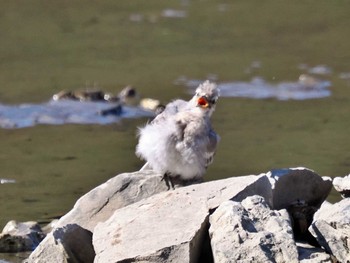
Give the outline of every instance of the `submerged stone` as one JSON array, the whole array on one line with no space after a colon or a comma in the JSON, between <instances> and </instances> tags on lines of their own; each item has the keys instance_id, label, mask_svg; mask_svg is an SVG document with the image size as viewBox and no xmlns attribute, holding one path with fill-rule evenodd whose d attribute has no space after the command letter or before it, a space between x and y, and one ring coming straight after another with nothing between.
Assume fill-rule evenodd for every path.
<instances>
[{"instance_id":1,"label":"submerged stone","mask_svg":"<svg viewBox=\"0 0 350 263\"><path fill-rule=\"evenodd\" d=\"M0 236L0 252L2 253L7 252L16 253L14 252L32 251L36 248L43 239L45 235L41 229L37 222L30 221L28 222L17 222L13 220L7 223L4 228Z\"/></svg>"}]
</instances>

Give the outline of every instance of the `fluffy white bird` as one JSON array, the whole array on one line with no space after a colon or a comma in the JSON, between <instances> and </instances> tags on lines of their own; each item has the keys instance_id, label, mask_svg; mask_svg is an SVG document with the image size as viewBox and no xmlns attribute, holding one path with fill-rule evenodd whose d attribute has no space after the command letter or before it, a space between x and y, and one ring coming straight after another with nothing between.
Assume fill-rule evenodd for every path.
<instances>
[{"instance_id":1,"label":"fluffy white bird","mask_svg":"<svg viewBox=\"0 0 350 263\"><path fill-rule=\"evenodd\" d=\"M190 101L176 100L168 104L162 113L157 116L152 122L139 130L139 142L136 148L136 155L147 161L147 164L155 171L161 173L172 182L171 178L179 177L182 180L197 180L202 178L208 165L212 162L213 158L219 138L212 128L210 118L215 109L216 103L219 96L219 91L215 84L206 81L196 89L196 93Z\"/></svg>"}]
</instances>

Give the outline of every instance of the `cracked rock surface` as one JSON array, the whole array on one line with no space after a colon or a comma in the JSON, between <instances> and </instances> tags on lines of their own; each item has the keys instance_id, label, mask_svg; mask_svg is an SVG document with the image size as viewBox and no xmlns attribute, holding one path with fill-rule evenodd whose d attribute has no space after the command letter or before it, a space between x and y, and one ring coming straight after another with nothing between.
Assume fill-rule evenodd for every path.
<instances>
[{"instance_id":1,"label":"cracked rock surface","mask_svg":"<svg viewBox=\"0 0 350 263\"><path fill-rule=\"evenodd\" d=\"M222 203L214 213L210 217L210 227L209 231L211 239L211 243L213 252L214 262L226 263L233 262L281 262L298 262L298 251L293 237L293 233L288 214L286 210L274 211L269 208L263 197L255 195L247 198L241 202L227 201Z\"/></svg>"}]
</instances>

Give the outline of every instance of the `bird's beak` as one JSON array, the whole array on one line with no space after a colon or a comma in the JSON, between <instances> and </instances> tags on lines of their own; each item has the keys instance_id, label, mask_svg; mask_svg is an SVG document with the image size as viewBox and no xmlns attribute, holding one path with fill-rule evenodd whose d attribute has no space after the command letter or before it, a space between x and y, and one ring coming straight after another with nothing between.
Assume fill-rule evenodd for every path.
<instances>
[{"instance_id":1,"label":"bird's beak","mask_svg":"<svg viewBox=\"0 0 350 263\"><path fill-rule=\"evenodd\" d=\"M204 96L203 96L199 98L197 102L197 105L203 108L207 108L211 106L210 105L207 98Z\"/></svg>"}]
</instances>

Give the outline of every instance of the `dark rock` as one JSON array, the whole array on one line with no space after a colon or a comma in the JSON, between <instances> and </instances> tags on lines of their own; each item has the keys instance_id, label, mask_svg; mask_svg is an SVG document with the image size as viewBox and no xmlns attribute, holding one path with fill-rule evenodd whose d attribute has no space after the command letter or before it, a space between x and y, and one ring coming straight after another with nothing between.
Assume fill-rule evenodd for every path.
<instances>
[{"instance_id":1,"label":"dark rock","mask_svg":"<svg viewBox=\"0 0 350 263\"><path fill-rule=\"evenodd\" d=\"M312 222L314 214L318 209L327 197L332 187L332 182L330 178L322 177L310 169L300 167L300 168L277 169L271 171L267 174L273 186L273 192L272 209L287 209L291 217L293 230L296 240L304 241L316 246L318 245L314 237L309 233L308 229Z\"/></svg>"},{"instance_id":2,"label":"dark rock","mask_svg":"<svg viewBox=\"0 0 350 263\"><path fill-rule=\"evenodd\" d=\"M99 113L103 116L113 115L120 116L118 115L122 114L122 106L120 105L119 105L106 109L103 110Z\"/></svg>"},{"instance_id":3,"label":"dark rock","mask_svg":"<svg viewBox=\"0 0 350 263\"><path fill-rule=\"evenodd\" d=\"M316 208L319 208L330 192L332 187L332 182L330 178L323 178L313 171L309 169L300 167L302 168L296 168L278 169L270 171L267 175L270 179L273 186L273 198L272 202L273 204L272 209L279 209L288 208L292 204L300 202Z\"/></svg>"},{"instance_id":4,"label":"dark rock","mask_svg":"<svg viewBox=\"0 0 350 263\"><path fill-rule=\"evenodd\" d=\"M24 263L55 262L64 262L75 263L82 262L86 263L93 262L95 254L92 244L92 234L90 231L86 230L75 224L70 224L63 227L57 228L52 232L48 234L44 240L30 256Z\"/></svg>"}]
</instances>

